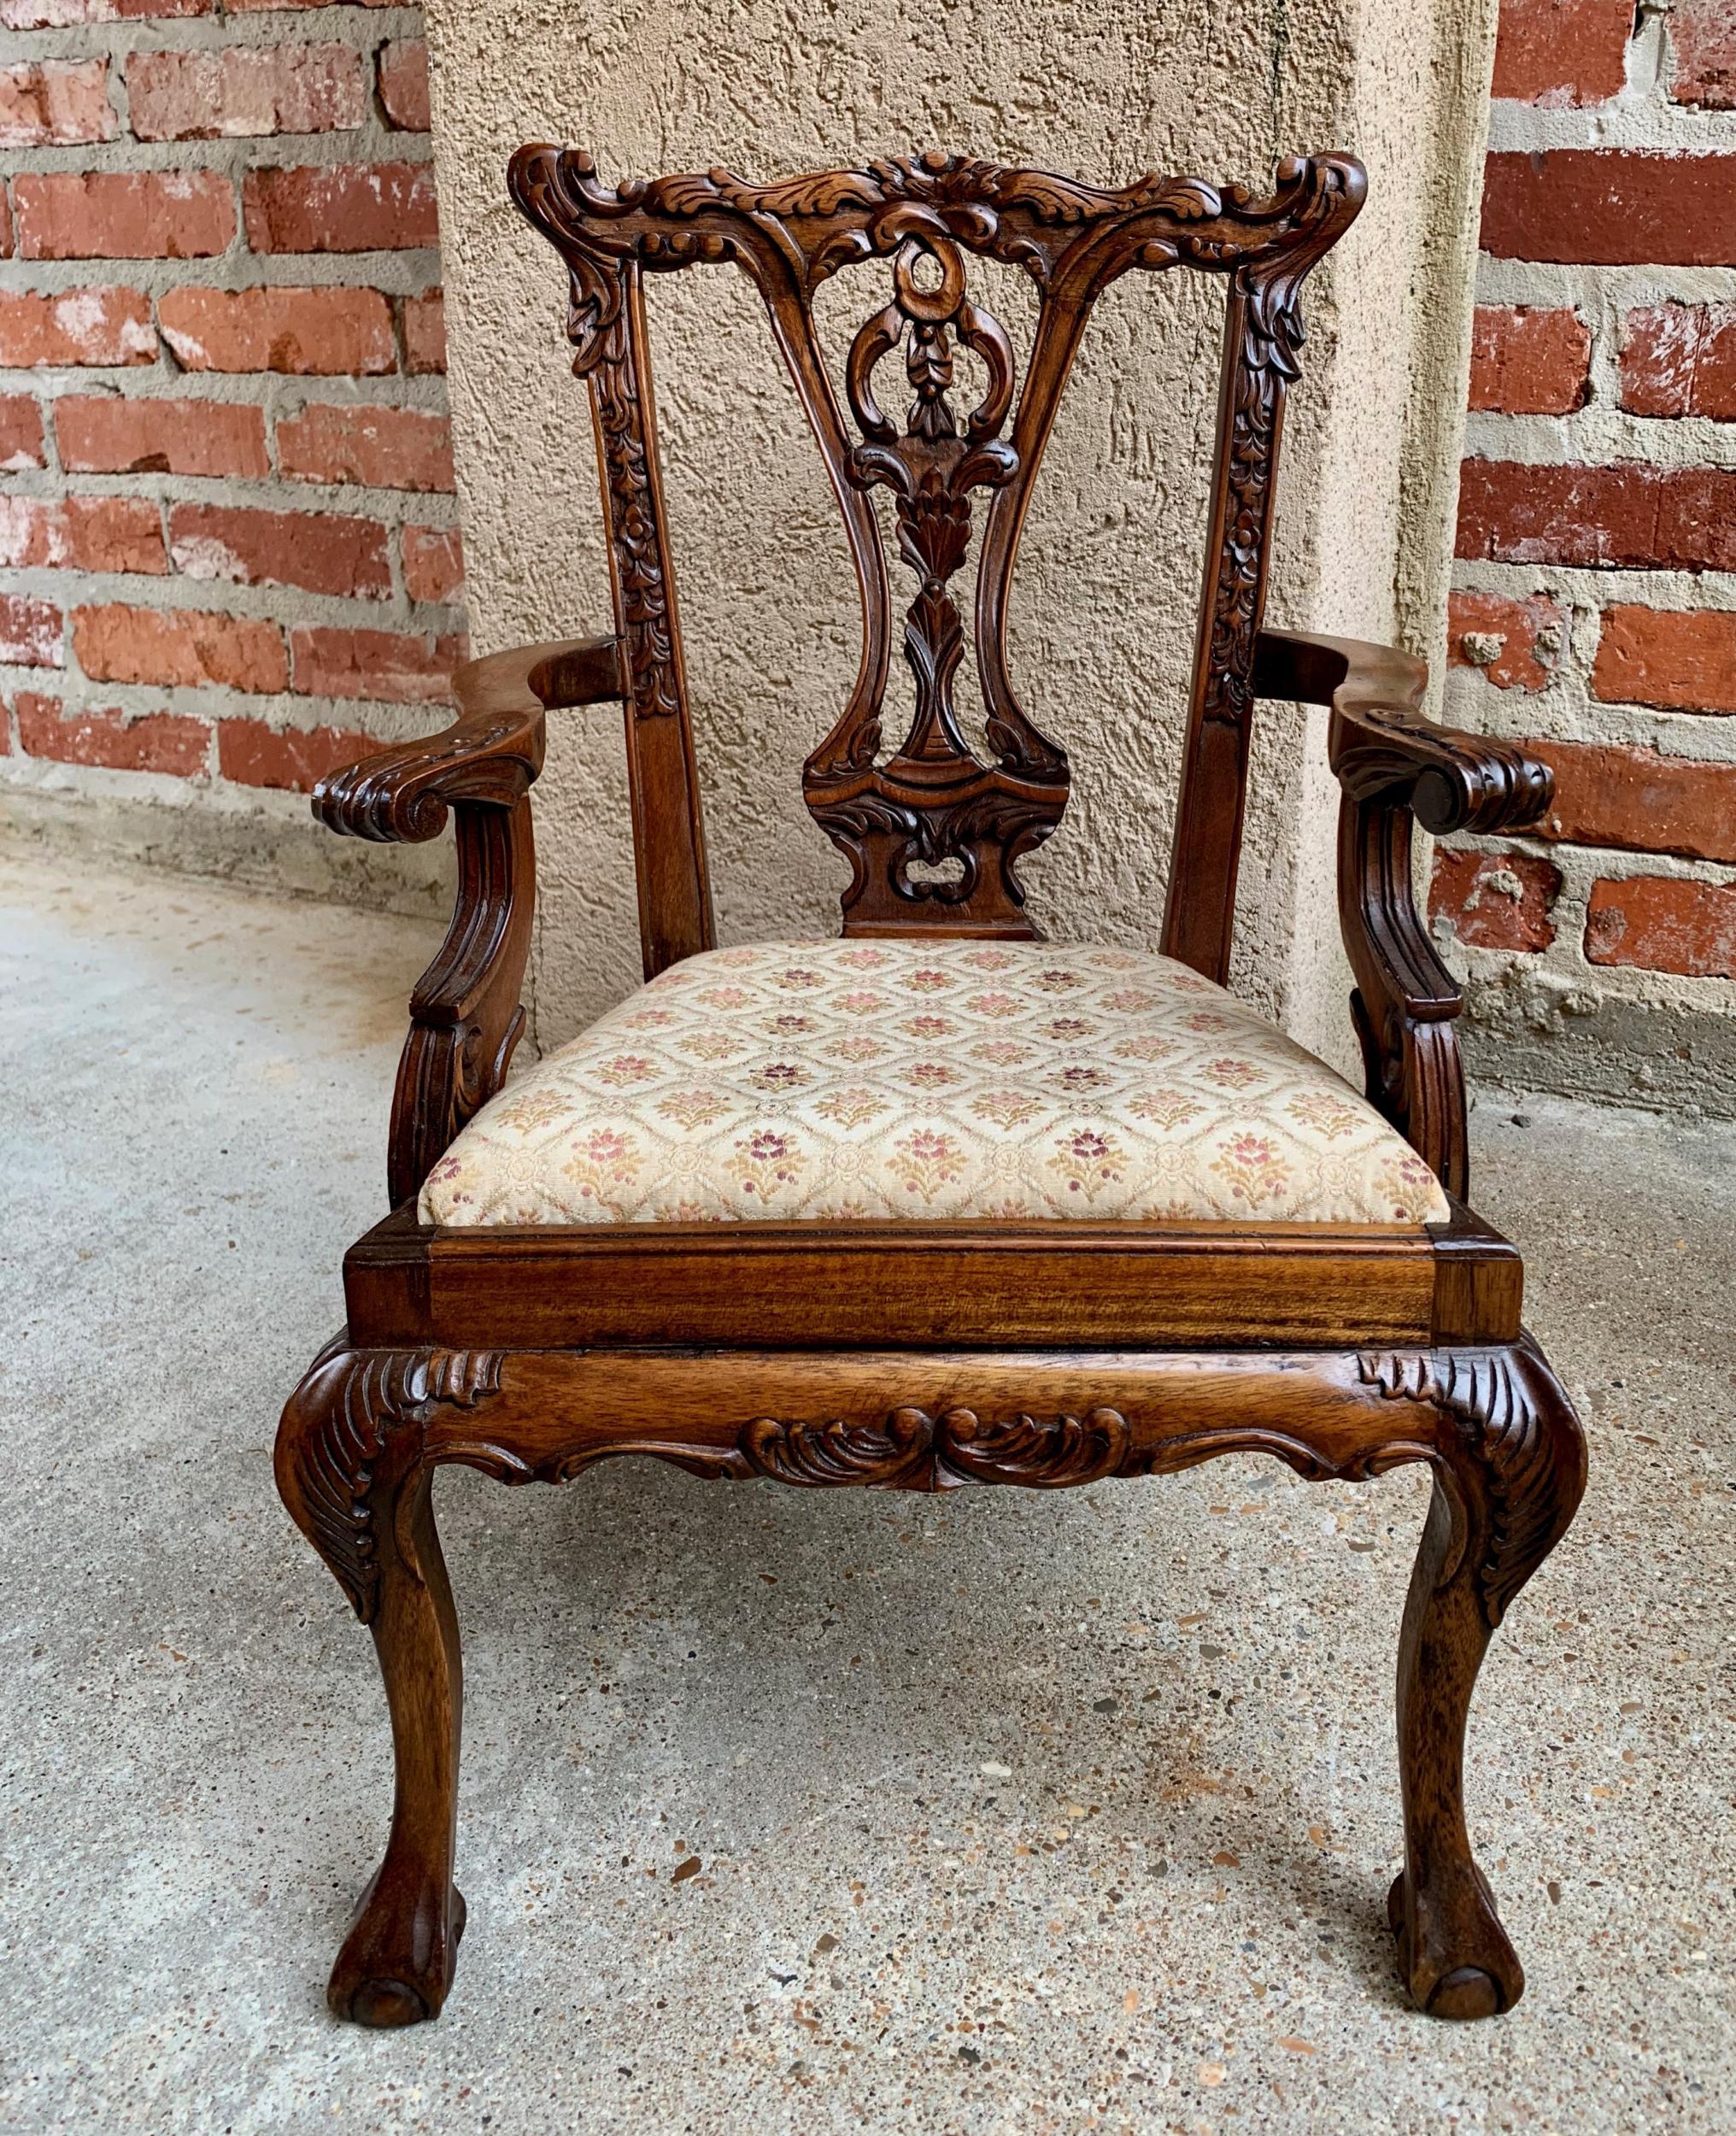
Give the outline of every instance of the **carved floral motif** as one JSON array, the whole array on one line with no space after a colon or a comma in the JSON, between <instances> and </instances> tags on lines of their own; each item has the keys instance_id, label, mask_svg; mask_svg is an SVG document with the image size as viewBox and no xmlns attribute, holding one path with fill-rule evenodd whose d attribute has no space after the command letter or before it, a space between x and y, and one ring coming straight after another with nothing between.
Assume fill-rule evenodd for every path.
<instances>
[{"instance_id":1,"label":"carved floral motif","mask_svg":"<svg viewBox=\"0 0 1736 2136\"><path fill-rule=\"evenodd\" d=\"M1235 291L1244 328L1235 357L1227 435L1223 442L1223 532L1211 594L1208 660L1201 699L1201 717L1206 720L1245 727L1252 709L1254 650L1260 619L1278 428L1286 387L1300 374L1296 355L1304 336L1293 280L1264 278L1243 267L1235 272Z\"/></svg>"},{"instance_id":2,"label":"carved floral motif","mask_svg":"<svg viewBox=\"0 0 1736 2136\"><path fill-rule=\"evenodd\" d=\"M1131 1435L1126 1418L1110 1407L1042 1419L1022 1413L1005 1421L984 1421L972 1410L960 1406L934 1415L912 1405L892 1411L882 1426L758 1418L744 1427L739 1442L749 1473L797 1485L942 1488L964 1481L1059 1488L1084 1483L1116 1472L1127 1458Z\"/></svg>"},{"instance_id":3,"label":"carved floral motif","mask_svg":"<svg viewBox=\"0 0 1736 2136\"><path fill-rule=\"evenodd\" d=\"M589 307L574 307L578 348L574 369L589 378L600 443L630 705L636 719L672 717L682 711L681 685L668 594L669 568L664 526L653 487L649 455L653 449L623 297L618 289L607 323L598 329ZM613 274L625 277L630 268L614 268Z\"/></svg>"},{"instance_id":4,"label":"carved floral motif","mask_svg":"<svg viewBox=\"0 0 1736 2136\"><path fill-rule=\"evenodd\" d=\"M1146 1439L1119 1410L1101 1405L1041 1417L1025 1412L987 1420L966 1405L932 1413L912 1404L890 1410L882 1423L758 1417L742 1425L733 1446L633 1432L530 1458L517 1449L512 1432L475 1431L464 1417L501 1391L503 1354L493 1351L336 1351L315 1365L287 1407L279 1444L279 1479L287 1504L365 1623L372 1621L378 1595L376 1482L389 1452L395 1469L424 1458L424 1431L444 1411L425 1458L479 1466L506 1482L566 1481L600 1459L632 1453L654 1455L708 1477L765 1477L803 1488L945 1488L964 1482L1068 1488L1111 1476L1174 1472L1235 1451L1270 1454L1310 1480L1368 1481L1405 1462L1428 1461L1464 1521L1469 1476L1438 1442L1406 1436L1335 1444L1308 1435L1235 1423ZM1546 1551L1583 1488L1563 1470L1555 1437L1527 1370L1528 1350L1359 1353L1357 1376L1386 1400L1428 1406L1453 1424L1474 1464L1485 1510L1474 1575L1482 1614L1493 1628Z\"/></svg>"},{"instance_id":5,"label":"carved floral motif","mask_svg":"<svg viewBox=\"0 0 1736 2136\"><path fill-rule=\"evenodd\" d=\"M738 1441L749 1473L795 1485L821 1488L869 1484L889 1487L904 1483L931 1462L934 1421L921 1410L907 1407L893 1411L880 1428L836 1421L813 1423L760 1417L744 1425Z\"/></svg>"},{"instance_id":6,"label":"carved floral motif","mask_svg":"<svg viewBox=\"0 0 1736 2136\"><path fill-rule=\"evenodd\" d=\"M755 239L777 250L805 292L850 261L895 249L917 218L1048 284L1058 257L1106 224L1133 224L1134 264L1158 268L1182 261L1217 267L1283 240L1329 214L1346 165L1334 159L1284 158L1270 196L1191 177L1148 174L1122 188L1101 188L1047 173L936 151L873 161L864 169L812 173L760 185L723 169L602 185L587 153L535 146L519 151L510 175L515 198L539 227L620 224L633 219L653 226L638 242L647 265L664 268L739 256L742 243Z\"/></svg>"},{"instance_id":7,"label":"carved floral motif","mask_svg":"<svg viewBox=\"0 0 1736 2136\"><path fill-rule=\"evenodd\" d=\"M1369 1482L1406 1463L1440 1464L1433 1440L1406 1435L1347 1442L1235 1421L1177 1434L1138 1429L1121 1410L1081 1404L1076 1410L1039 1417L1024 1411L994 1418L963 1405L933 1412L910 1404L889 1411L883 1420L754 1417L741 1426L732 1444L641 1430L596 1435L578 1446L532 1455L519 1451L509 1431L473 1430L461 1419L445 1420L429 1442L428 1458L475 1465L507 1483L566 1482L602 1460L633 1455L661 1458L704 1478L739 1481L767 1479L804 1488L864 1488L943 1490L970 1484L1068 1489L1106 1479L1176 1473L1229 1453L1256 1453L1280 1460L1307 1481Z\"/></svg>"}]
</instances>

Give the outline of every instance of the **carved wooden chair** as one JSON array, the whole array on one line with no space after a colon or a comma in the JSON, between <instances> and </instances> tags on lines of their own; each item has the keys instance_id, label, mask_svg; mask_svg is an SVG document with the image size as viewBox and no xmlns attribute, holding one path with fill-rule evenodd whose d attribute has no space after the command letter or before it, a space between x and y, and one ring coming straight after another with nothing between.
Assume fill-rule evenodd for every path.
<instances>
[{"instance_id":1,"label":"carved wooden chair","mask_svg":"<svg viewBox=\"0 0 1736 2136\"><path fill-rule=\"evenodd\" d=\"M1389 648L1262 630L1272 489L1286 390L1297 375L1301 282L1358 212L1365 176L1347 156L1286 161L1270 197L1152 177L1119 191L938 155L756 186L721 171L607 189L583 154L531 146L513 161L512 195L569 268L577 371L589 380L613 565L614 633L498 654L463 671L455 725L330 777L314 805L332 830L373 840L430 840L453 819L461 874L451 932L417 987L391 1113L389 1214L345 1258L348 1323L289 1400L276 1454L284 1503L373 1633L390 1710L398 1777L390 1841L330 1978L331 2008L372 2026L432 2018L447 1997L465 1912L452 1879L460 1711L459 1636L430 1499L435 1468L463 1462L508 1482L567 1480L605 1456L650 1453L707 1477L936 1490L971 1483L1052 1488L1176 1470L1229 1452L1270 1453L1305 1477L1363 1480L1421 1461L1434 1483L1401 1633L1398 1689L1405 1862L1388 1900L1402 1976L1419 2007L1455 2019L1506 2010L1523 1979L1467 1839L1461 1776L1467 1705L1493 1628L1572 1519L1585 1480L1581 1426L1522 1321L1519 1257L1466 1207L1466 1115L1453 1020L1462 1003L1412 905L1411 830L1517 830L1546 807L1550 775L1510 744L1443 730L1419 715L1422 665ZM1062 818L1069 764L1014 697L1003 632L1019 531L1061 391L1095 298L1129 269L1217 275L1228 310L1207 565L1160 954L1040 943L1015 869ZM865 648L849 702L804 770L806 806L852 865L841 940L716 950L648 363L643 277L730 261L756 283L836 491L860 588ZM1224 993L1252 713L1261 697L1330 707L1330 760L1343 789L1337 865L1366 1100ZM507 1089L534 897L531 801L550 710L624 705L646 988ZM916 716L895 754L881 746L893 626L875 487L892 492L898 557L918 581L903 625ZM964 629L952 592L979 497L984 509L973 623L990 762L966 746L953 698ZM1037 310L1022 388L1006 333L965 290L973 255L1023 268ZM872 292L835 392L811 314L823 279L859 267ZM877 396L876 369L901 347L910 400L902 426ZM988 380L968 414L949 398L961 344Z\"/></svg>"}]
</instances>

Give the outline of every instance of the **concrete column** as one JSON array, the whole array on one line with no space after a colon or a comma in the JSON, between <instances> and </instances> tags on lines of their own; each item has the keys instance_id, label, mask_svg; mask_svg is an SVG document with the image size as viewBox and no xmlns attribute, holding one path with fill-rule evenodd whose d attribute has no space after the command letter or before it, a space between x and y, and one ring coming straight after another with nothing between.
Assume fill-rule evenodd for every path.
<instances>
[{"instance_id":1,"label":"concrete column","mask_svg":"<svg viewBox=\"0 0 1736 2136\"><path fill-rule=\"evenodd\" d=\"M507 205L501 173L513 147L539 137L589 148L608 178L724 164L760 179L937 145L1117 184L1152 168L1268 185L1280 154L1346 147L1369 164L1371 197L1358 224L1308 287L1309 343L1286 434L1270 619L1401 641L1426 654L1440 644L1469 337L1473 237L1497 1L1198 0L1155 9L1123 0L961 0L924 13L887 0L843 0L823 11L783 0L605 0L553 12L540 0L428 0L459 470L477 649L609 625L586 396L567 373L560 262ZM1050 935L1155 946L1199 578L1222 287L1182 273L1124 279L1100 305L1041 478L1023 552L1011 631L1014 678L1029 712L1070 750L1076 781L1066 823L1026 871L1035 914ZM856 667L858 610L836 512L750 285L732 268L654 281L649 294L664 446L722 940L835 933L844 866L801 806L799 764L835 717ZM1342 1065L1352 1059L1332 892L1334 794L1323 761L1323 715L1269 707L1258 740L1239 913L1236 989ZM558 1044L638 977L621 742L609 711L557 714L537 817L543 884L534 977L537 1042ZM820 314L841 353L881 290L847 271L825 289ZM982 288L1018 343L1029 302L1016 279L984 270ZM905 677L894 674L888 725L902 707Z\"/></svg>"}]
</instances>

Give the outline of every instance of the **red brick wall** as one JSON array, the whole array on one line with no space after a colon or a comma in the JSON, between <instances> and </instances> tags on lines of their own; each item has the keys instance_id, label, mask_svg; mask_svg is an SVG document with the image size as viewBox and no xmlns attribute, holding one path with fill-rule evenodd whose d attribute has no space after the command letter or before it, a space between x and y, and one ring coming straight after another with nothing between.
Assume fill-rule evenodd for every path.
<instances>
[{"instance_id":1,"label":"red brick wall","mask_svg":"<svg viewBox=\"0 0 1736 2136\"><path fill-rule=\"evenodd\" d=\"M1485 192L1472 380L1448 654L1448 711L1463 723L1531 739L1557 771L1558 801L1540 837L1470 842L1437 854L1432 901L1437 924L1486 1001L1527 1000L1531 1023L1598 1021L1611 1001L1693 1014L1702 1053L1712 1018L1736 1025L1736 0L1675 0L1667 13L1622 0L1504 0ZM1661 1062L1674 1042L1633 1083L1670 1080Z\"/></svg>"},{"instance_id":2,"label":"red brick wall","mask_svg":"<svg viewBox=\"0 0 1736 2136\"><path fill-rule=\"evenodd\" d=\"M296 790L367 743L426 729L464 648L463 585L447 414L436 203L429 150L426 59L415 9L305 0L0 0L0 782L108 797L174 797L246 821L236 801Z\"/></svg>"}]
</instances>

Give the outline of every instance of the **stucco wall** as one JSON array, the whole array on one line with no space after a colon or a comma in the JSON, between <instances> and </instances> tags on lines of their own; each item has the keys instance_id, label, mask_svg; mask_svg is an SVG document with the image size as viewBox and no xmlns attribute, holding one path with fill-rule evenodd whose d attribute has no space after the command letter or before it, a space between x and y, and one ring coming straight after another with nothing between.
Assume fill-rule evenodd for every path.
<instances>
[{"instance_id":1,"label":"stucco wall","mask_svg":"<svg viewBox=\"0 0 1736 2136\"><path fill-rule=\"evenodd\" d=\"M973 2L917 15L883 0L847 0L824 15L777 0L692 0L549 9L539 0L431 0L435 132L454 347L453 409L477 649L608 624L587 404L567 373L559 262L507 206L501 173L510 150L535 137L589 147L607 177L724 163L759 177L935 144L1118 181L1152 167L1265 183L1283 150L1350 147L1370 167L1370 205L1311 287L1307 378L1291 402L1271 618L1289 624L1440 643L1469 320L1469 232L1493 32L1494 0L1395 10L1374 0L1204 0L1155 10L1117 0L1033 0L1014 10ZM1014 599L1012 669L1028 707L1074 757L1075 801L1060 833L1026 871L1036 916L1051 932L1150 945L1158 922L1195 608L1217 360L1217 288L1200 277L1129 278L1100 307L1038 487ZM858 610L836 513L749 285L727 268L655 282L650 292L664 443L722 939L835 930L844 867L801 808L799 762L831 722L855 669ZM1341 1060L1350 1052L1331 887L1333 803L1318 716L1271 707L1259 731L1240 904L1236 986ZM554 1043L638 977L621 742L612 713L559 714L537 813L543 887L534 971L537 1039ZM825 293L841 346L883 294L865 275L842 275ZM1020 291L984 276L988 296L1018 339Z\"/></svg>"}]
</instances>

